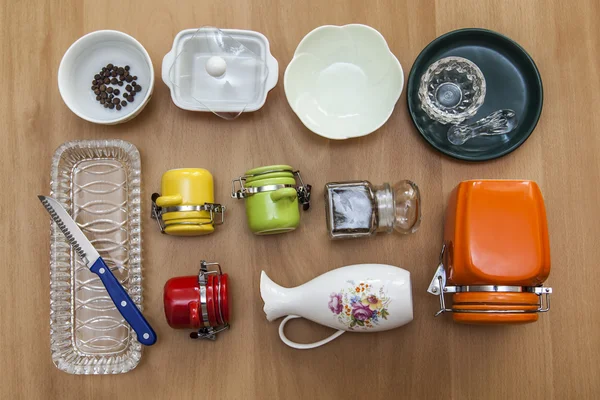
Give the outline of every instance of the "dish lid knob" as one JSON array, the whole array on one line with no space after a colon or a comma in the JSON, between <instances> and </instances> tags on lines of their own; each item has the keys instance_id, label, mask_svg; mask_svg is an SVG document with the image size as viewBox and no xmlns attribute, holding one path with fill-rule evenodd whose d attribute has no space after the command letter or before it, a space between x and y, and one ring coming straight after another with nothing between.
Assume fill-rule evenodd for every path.
<instances>
[{"instance_id":1,"label":"dish lid knob","mask_svg":"<svg viewBox=\"0 0 600 400\"><path fill-rule=\"evenodd\" d=\"M218 78L222 77L225 74L227 66L226 61L222 57L218 56L212 56L207 60L205 67L208 74L213 77Z\"/></svg>"}]
</instances>

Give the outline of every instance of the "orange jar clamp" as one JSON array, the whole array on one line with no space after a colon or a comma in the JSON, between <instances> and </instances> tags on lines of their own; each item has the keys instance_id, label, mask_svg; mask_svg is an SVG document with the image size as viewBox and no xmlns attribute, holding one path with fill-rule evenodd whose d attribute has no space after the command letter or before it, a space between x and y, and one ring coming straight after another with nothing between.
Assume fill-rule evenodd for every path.
<instances>
[{"instance_id":1,"label":"orange jar clamp","mask_svg":"<svg viewBox=\"0 0 600 400\"><path fill-rule=\"evenodd\" d=\"M542 286L550 272L550 257L547 221L543 197L537 184L533 181L515 180L475 180L461 182L452 192L449 200L445 220L444 241L439 265L427 292L440 297L440 309L435 316L451 311L455 322L474 324L528 323L537 321L539 312L549 311L552 288ZM453 293L453 305L447 309L444 295Z\"/></svg>"}]
</instances>

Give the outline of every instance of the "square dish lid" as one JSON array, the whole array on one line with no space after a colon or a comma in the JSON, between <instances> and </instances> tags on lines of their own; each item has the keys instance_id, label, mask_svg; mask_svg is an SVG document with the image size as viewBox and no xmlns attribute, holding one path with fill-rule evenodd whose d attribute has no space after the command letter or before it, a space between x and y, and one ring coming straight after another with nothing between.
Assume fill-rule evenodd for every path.
<instances>
[{"instance_id":1,"label":"square dish lid","mask_svg":"<svg viewBox=\"0 0 600 400\"><path fill-rule=\"evenodd\" d=\"M170 89L173 101L180 108L193 111L209 111L225 119L234 119L243 112L256 111L264 104L268 91L274 87L278 78L278 63L271 54L267 38L258 32L242 30L226 29L221 30L214 27L204 27L197 29L182 30L175 38L172 50L163 58L162 75L163 80Z\"/></svg>"}]
</instances>

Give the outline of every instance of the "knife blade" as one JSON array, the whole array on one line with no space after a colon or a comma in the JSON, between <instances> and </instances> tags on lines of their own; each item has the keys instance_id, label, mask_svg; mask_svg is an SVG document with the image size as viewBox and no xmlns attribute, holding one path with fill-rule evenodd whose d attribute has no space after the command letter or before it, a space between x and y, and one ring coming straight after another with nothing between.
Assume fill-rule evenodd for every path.
<instances>
[{"instance_id":1,"label":"knife blade","mask_svg":"<svg viewBox=\"0 0 600 400\"><path fill-rule=\"evenodd\" d=\"M141 312L118 281L97 251L73 219L57 201L51 197L38 195L38 197L43 205L75 251L91 271L98 275L115 305L117 309L136 333L139 342L147 346L153 345L157 339L156 334Z\"/></svg>"}]
</instances>

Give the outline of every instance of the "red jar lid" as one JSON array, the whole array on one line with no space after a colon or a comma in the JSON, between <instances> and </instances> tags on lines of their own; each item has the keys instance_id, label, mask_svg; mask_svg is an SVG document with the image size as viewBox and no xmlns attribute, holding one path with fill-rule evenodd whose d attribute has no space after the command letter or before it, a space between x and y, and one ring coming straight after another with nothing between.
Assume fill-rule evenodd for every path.
<instances>
[{"instance_id":1,"label":"red jar lid","mask_svg":"<svg viewBox=\"0 0 600 400\"><path fill-rule=\"evenodd\" d=\"M220 276L220 282L221 286L220 290L221 298L221 309L223 320L223 324L229 323L230 317L230 301L228 297L228 274L224 274Z\"/></svg>"},{"instance_id":2,"label":"red jar lid","mask_svg":"<svg viewBox=\"0 0 600 400\"><path fill-rule=\"evenodd\" d=\"M221 295L220 290L221 286L220 281L221 281L221 277L222 276L218 275L214 277L213 281L213 285L214 289L213 291L215 294L215 318L217 322L218 325L223 325L224 323L223 322L221 306Z\"/></svg>"},{"instance_id":3,"label":"red jar lid","mask_svg":"<svg viewBox=\"0 0 600 400\"><path fill-rule=\"evenodd\" d=\"M206 281L206 290L207 308L209 324L213 327L218 325L216 317L216 310L215 306L217 301L217 294L214 284L217 279L215 275L208 275Z\"/></svg>"}]
</instances>

